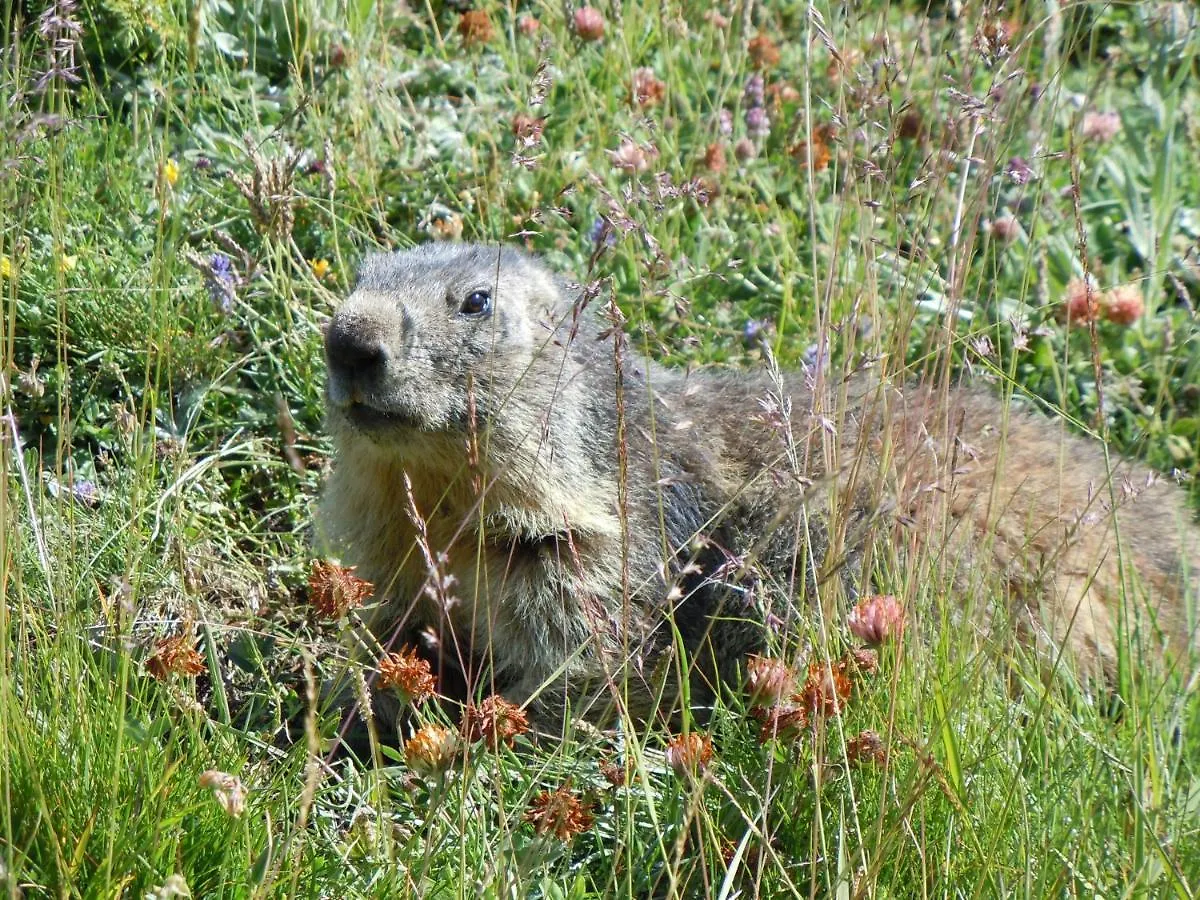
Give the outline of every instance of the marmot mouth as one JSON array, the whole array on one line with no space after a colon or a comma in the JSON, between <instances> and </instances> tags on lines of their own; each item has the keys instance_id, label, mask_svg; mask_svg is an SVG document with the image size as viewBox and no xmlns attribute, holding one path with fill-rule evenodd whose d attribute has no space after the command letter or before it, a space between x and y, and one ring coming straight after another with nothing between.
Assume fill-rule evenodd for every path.
<instances>
[{"instance_id":1,"label":"marmot mouth","mask_svg":"<svg viewBox=\"0 0 1200 900\"><path fill-rule=\"evenodd\" d=\"M421 423L406 413L399 411L382 409L357 402L353 402L338 408L340 412L353 426L366 431L393 428L421 428Z\"/></svg>"}]
</instances>

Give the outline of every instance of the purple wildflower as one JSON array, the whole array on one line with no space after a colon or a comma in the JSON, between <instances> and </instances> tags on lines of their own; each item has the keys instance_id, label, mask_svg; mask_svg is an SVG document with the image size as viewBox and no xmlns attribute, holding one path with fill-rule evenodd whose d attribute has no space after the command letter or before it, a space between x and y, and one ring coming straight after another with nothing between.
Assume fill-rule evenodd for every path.
<instances>
[{"instance_id":1,"label":"purple wildflower","mask_svg":"<svg viewBox=\"0 0 1200 900\"><path fill-rule=\"evenodd\" d=\"M765 108L758 106L747 109L745 117L748 134L753 138L760 139L766 137L770 131L770 122Z\"/></svg>"},{"instance_id":2,"label":"purple wildflower","mask_svg":"<svg viewBox=\"0 0 1200 900\"><path fill-rule=\"evenodd\" d=\"M765 84L763 76L759 73L755 73L750 76L747 81L744 90L744 100L747 105L751 107L760 107L764 105L765 89Z\"/></svg>"},{"instance_id":3,"label":"purple wildflower","mask_svg":"<svg viewBox=\"0 0 1200 900\"><path fill-rule=\"evenodd\" d=\"M719 130L722 135L731 135L733 131L733 117L731 111L723 107L719 112Z\"/></svg>"},{"instance_id":4,"label":"purple wildflower","mask_svg":"<svg viewBox=\"0 0 1200 900\"><path fill-rule=\"evenodd\" d=\"M229 314L232 310L236 294L235 290L238 279L233 270L231 258L220 252L213 254L209 261L206 284L211 300L218 306L222 313Z\"/></svg>"},{"instance_id":5,"label":"purple wildflower","mask_svg":"<svg viewBox=\"0 0 1200 900\"><path fill-rule=\"evenodd\" d=\"M744 325L743 336L744 340L747 344L754 345L767 341L773 332L774 328L773 323L768 320L751 319Z\"/></svg>"},{"instance_id":6,"label":"purple wildflower","mask_svg":"<svg viewBox=\"0 0 1200 900\"><path fill-rule=\"evenodd\" d=\"M598 216L593 223L589 230L588 235L589 239L593 245L598 245L602 243L607 247L614 246L617 242L616 236L611 222L605 216Z\"/></svg>"}]
</instances>

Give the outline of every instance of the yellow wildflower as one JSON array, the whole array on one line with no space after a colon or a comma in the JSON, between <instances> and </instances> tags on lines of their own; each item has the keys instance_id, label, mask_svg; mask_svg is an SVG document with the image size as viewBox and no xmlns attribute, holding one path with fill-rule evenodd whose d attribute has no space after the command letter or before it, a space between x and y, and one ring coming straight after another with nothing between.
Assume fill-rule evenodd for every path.
<instances>
[{"instance_id":1,"label":"yellow wildflower","mask_svg":"<svg viewBox=\"0 0 1200 900\"><path fill-rule=\"evenodd\" d=\"M71 271L77 267L78 259L77 255L64 254L59 257L58 264L58 270L63 273Z\"/></svg>"},{"instance_id":2,"label":"yellow wildflower","mask_svg":"<svg viewBox=\"0 0 1200 900\"><path fill-rule=\"evenodd\" d=\"M314 276L319 280L323 279L331 272L331 265L328 260L323 258L314 260L310 263Z\"/></svg>"},{"instance_id":3,"label":"yellow wildflower","mask_svg":"<svg viewBox=\"0 0 1200 900\"><path fill-rule=\"evenodd\" d=\"M11 260L7 255L0 255L0 278L9 279L13 277L13 266Z\"/></svg>"},{"instance_id":4,"label":"yellow wildflower","mask_svg":"<svg viewBox=\"0 0 1200 900\"><path fill-rule=\"evenodd\" d=\"M180 174L178 164L172 159L168 158L163 165L162 170L163 176L168 184L173 187L177 182Z\"/></svg>"}]
</instances>

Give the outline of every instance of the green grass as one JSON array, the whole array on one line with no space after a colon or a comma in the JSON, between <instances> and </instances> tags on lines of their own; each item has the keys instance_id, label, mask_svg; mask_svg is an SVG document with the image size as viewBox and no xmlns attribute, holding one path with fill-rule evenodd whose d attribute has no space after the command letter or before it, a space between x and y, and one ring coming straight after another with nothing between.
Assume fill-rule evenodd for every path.
<instances>
[{"instance_id":1,"label":"green grass","mask_svg":"<svg viewBox=\"0 0 1200 900\"><path fill-rule=\"evenodd\" d=\"M256 17L237 4L81 2L77 82L52 77L49 39L7 5L0 26L19 41L0 55L0 227L4 428L0 447L0 887L11 896L145 896L181 875L195 897L294 896L1052 896L1193 896L1200 885L1200 706L1177 685L1142 676L1120 686L1121 714L1061 677L1043 681L1039 662L1000 635L984 638L942 610L989 599L945 597L934 560L883 571L918 618L914 635L821 731L766 746L733 694L711 722L717 758L699 783L674 775L664 762L665 730L597 735L576 727L472 758L437 785L414 777L386 734L373 764L329 755L337 717L307 719L307 683L341 671L355 630L317 622L299 598L313 552L312 514L328 446L322 433L320 324L352 284L355 262L370 249L407 246L459 226L465 239L522 241L583 282L605 279L630 317L630 340L675 364L755 365L764 355L746 325L764 322L777 358L795 368L820 341L840 363L872 356L919 373L947 365L1044 401L1076 424L1195 486L1199 472L1200 100L1196 12L1187 4L1048 4L932 3L778 3L728 10L725 29L703 18L707 3L610 4L605 40L586 44L570 33L562 6L483 4L496 31L488 43L466 47L444 5L265 1ZM1147 308L1136 324L1068 328L1056 318L1069 280L1089 272L1102 288L1137 285ZM596 824L565 846L522 821L532 798L567 781L591 803ZM747 137L748 41L761 31L776 38L781 58L765 71L769 134ZM159 639L192 633L208 672L159 682L144 667ZM208 768L239 774L249 791L243 816L229 817L197 781ZM886 767L846 767L846 740L873 728L891 751ZM658 151L636 176L612 166L622 136ZM630 78L645 65L664 83L661 103L633 105ZM841 653L843 625L817 618L810 629L818 655ZM547 117L541 142L521 149L510 128L517 113ZM231 290L212 297L203 267L219 252L231 261ZM1084 115L1116 111L1121 127L1108 141L1085 135ZM1011 16L1019 26L1004 53L988 43L987 27ZM631 765L626 786L611 787L599 767L615 757ZM986 225L1010 214L1020 225L1010 241ZM706 147L723 144L724 171L705 167ZM54 486L94 484L95 503ZM589 237L599 216L609 219L611 241ZM533 37L517 28L520 14L542 21ZM828 167L806 165L827 144Z\"/></svg>"}]
</instances>

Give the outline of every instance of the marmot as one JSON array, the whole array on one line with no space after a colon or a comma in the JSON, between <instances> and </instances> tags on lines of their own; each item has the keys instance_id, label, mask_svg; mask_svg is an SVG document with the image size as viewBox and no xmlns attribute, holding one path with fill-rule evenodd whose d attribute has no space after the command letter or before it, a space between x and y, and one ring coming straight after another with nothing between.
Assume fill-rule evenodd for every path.
<instances>
[{"instance_id":1,"label":"marmot","mask_svg":"<svg viewBox=\"0 0 1200 900\"><path fill-rule=\"evenodd\" d=\"M585 714L597 720L617 709L642 718L683 700L702 707L750 652L761 652L828 599L878 587L882 548L945 576L944 595L981 597L1008 608L1019 629L1051 654L1064 647L1082 672L1114 675L1121 634L1149 657L1188 660L1197 642L1187 603L1200 585L1200 538L1180 488L1125 460L1110 468L1101 443L1062 433L1062 423L1006 405L983 388L928 389L859 374L815 392L800 374L669 370L628 350L619 327L524 251L491 246L434 244L365 260L354 291L326 328L328 419L337 450L322 509L322 531L381 598L372 626L385 642L403 629L433 628L467 668L484 663L496 689L546 715Z\"/></svg>"}]
</instances>

